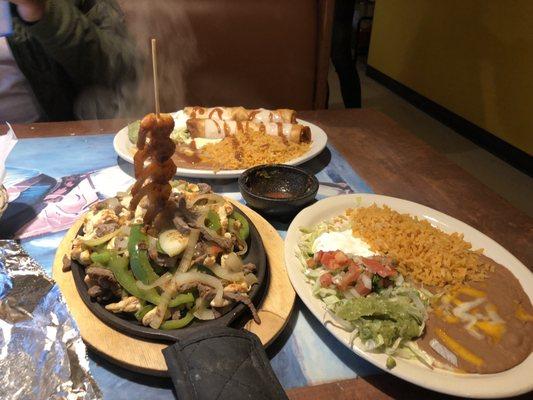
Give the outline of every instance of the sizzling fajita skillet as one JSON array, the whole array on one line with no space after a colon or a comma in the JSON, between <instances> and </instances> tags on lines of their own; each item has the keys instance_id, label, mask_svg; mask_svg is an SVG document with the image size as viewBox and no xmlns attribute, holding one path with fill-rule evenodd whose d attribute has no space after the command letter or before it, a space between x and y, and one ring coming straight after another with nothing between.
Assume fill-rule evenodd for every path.
<instances>
[{"instance_id":1,"label":"sizzling fajita skillet","mask_svg":"<svg viewBox=\"0 0 533 400\"><path fill-rule=\"evenodd\" d=\"M172 181L176 168L170 157L174 147L168 136L174 124L170 115L148 114L141 123L135 167L136 182L128 192L94 206L84 219L84 223L73 243L71 254L73 261L71 267L76 287L85 305L103 322L124 334L144 339L177 343L163 350L166 362L180 399L227 398L233 399L254 397L269 399L286 397L270 366L259 339L253 334L228 327L249 308L256 322L260 322L254 306L259 304L268 282L266 256L261 238L254 224L233 205L221 197L212 193L207 185L202 186L181 181ZM134 312L136 319L125 316Z\"/></svg>"},{"instance_id":2,"label":"sizzling fajita skillet","mask_svg":"<svg viewBox=\"0 0 533 400\"><path fill-rule=\"evenodd\" d=\"M80 296L89 309L101 320L108 325L119 331L132 336L152 340L168 342L176 342L177 339L181 339L193 334L197 331L204 330L208 331L217 327L228 327L232 325L238 325L240 321L250 319L249 309L244 303L233 303L222 316L208 321L202 321L196 320L186 327L180 329L168 330L154 329L145 325L124 313L115 314L105 309L104 305L92 299L89 294L87 285L84 280L86 276L85 267L75 260L70 263L75 284ZM260 235L252 221L243 213L250 226L250 235L248 239L248 251L242 262L255 264L257 268L256 273L258 283L253 285L248 295L257 308L263 297L265 289L268 285L269 274L264 247Z\"/></svg>"}]
</instances>

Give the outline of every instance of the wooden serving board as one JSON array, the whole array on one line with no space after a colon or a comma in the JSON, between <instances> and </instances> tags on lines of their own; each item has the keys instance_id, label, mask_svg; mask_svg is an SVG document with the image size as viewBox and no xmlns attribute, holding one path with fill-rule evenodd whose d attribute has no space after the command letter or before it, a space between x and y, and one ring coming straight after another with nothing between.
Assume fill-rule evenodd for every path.
<instances>
[{"instance_id":1,"label":"wooden serving board","mask_svg":"<svg viewBox=\"0 0 533 400\"><path fill-rule=\"evenodd\" d=\"M163 376L167 375L167 368L161 350L169 346L169 343L161 343L135 338L119 332L110 327L97 318L84 303L79 295L71 272L63 272L62 268L64 255L69 255L72 242L83 222L82 217L70 229L62 241L56 253L53 265L52 275L62 292L70 311L79 327L83 339L88 347L110 361L125 368L138 372L154 375ZM256 324L252 319L245 325L245 329L257 335L260 339L264 346L268 346L284 328L292 311L295 299L295 292L290 282L285 268L283 252L283 241L277 232L267 221L254 211L241 204L237 204L240 210L244 212L253 222L260 234L266 251L270 276L268 287L258 312L261 319L261 324Z\"/></svg>"}]
</instances>

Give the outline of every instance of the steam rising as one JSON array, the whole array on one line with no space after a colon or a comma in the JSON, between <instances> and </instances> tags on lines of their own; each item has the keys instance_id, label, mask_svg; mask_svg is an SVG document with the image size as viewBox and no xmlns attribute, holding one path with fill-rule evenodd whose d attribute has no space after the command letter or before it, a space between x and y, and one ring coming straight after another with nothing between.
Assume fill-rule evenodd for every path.
<instances>
[{"instance_id":1,"label":"steam rising","mask_svg":"<svg viewBox=\"0 0 533 400\"><path fill-rule=\"evenodd\" d=\"M171 112L183 108L185 99L184 71L194 66L197 58L195 37L187 16L179 1L169 0L145 0L141 1L117 0L124 14L129 35L135 48L137 81L133 82L126 82L120 85L118 96L111 93L108 89L97 87L86 89L80 96L75 105L75 112L79 118L86 119L119 117L128 118L138 118L155 109L151 58L150 39L157 38L157 44L160 102L162 112Z\"/></svg>"},{"instance_id":2,"label":"steam rising","mask_svg":"<svg viewBox=\"0 0 533 400\"><path fill-rule=\"evenodd\" d=\"M172 112L183 107L185 98L184 71L193 65L196 60L196 41L189 21L179 2L166 0L136 1L124 0L120 2L126 17L127 25L131 36L136 45L139 56L138 74L140 78L136 92L137 103L134 110L125 107L118 112L123 115L128 113L143 114L154 110L154 102L150 42L150 38L156 38L158 46L158 56L161 111L166 112Z\"/></svg>"}]
</instances>

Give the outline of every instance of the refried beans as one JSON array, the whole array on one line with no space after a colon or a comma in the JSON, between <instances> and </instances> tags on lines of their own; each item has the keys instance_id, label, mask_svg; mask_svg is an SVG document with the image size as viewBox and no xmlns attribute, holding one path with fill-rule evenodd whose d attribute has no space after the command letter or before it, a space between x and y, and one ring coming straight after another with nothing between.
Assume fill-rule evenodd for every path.
<instances>
[{"instance_id":1,"label":"refried beans","mask_svg":"<svg viewBox=\"0 0 533 400\"><path fill-rule=\"evenodd\" d=\"M435 339L457 357L457 364L452 366L460 371L484 374L502 372L517 365L530 355L533 347L533 308L530 300L515 277L508 269L485 256L480 256L493 265L493 269L484 281L470 283L465 289L456 291L454 296L442 297L438 305L434 305L426 325L425 333L417 342L421 348L437 360L451 366L451 363L434 350L430 342ZM470 305L476 305L467 313L476 317L481 324L472 324L470 332L474 329L474 333L470 333L465 327L469 323L457 317L462 315L458 306L468 307ZM492 309L492 320L485 320ZM445 301L450 302L446 312ZM450 311L455 308L455 313Z\"/></svg>"}]
</instances>

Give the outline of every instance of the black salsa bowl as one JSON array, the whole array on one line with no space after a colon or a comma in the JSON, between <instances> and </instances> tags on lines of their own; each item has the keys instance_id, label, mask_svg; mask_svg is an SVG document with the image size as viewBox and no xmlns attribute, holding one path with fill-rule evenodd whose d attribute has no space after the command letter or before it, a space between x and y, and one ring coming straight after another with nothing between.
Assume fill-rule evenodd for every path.
<instances>
[{"instance_id":1,"label":"black salsa bowl","mask_svg":"<svg viewBox=\"0 0 533 400\"><path fill-rule=\"evenodd\" d=\"M319 188L319 184L317 178L300 168L287 165L279 164L271 164L257 166L244 171L239 178L239 188L248 205L255 210L263 214L273 216L284 216L296 214L301 209L314 201Z\"/></svg>"}]
</instances>

